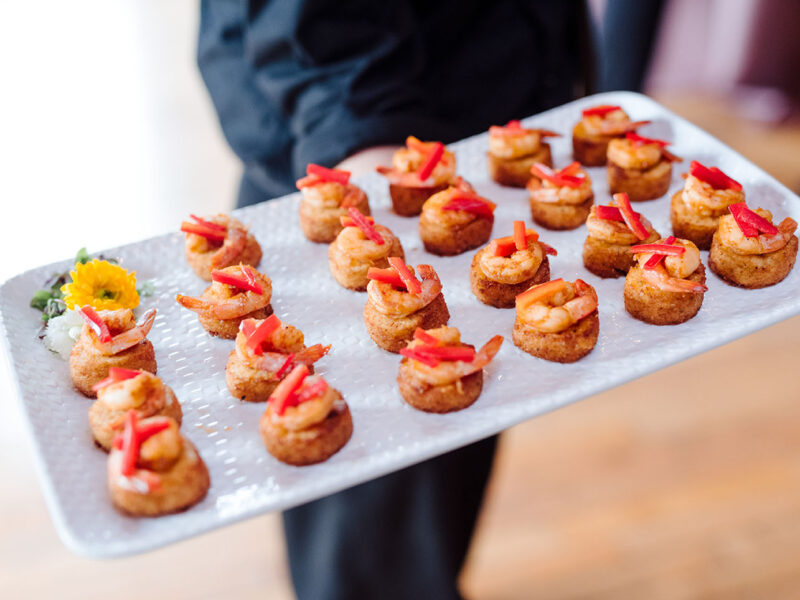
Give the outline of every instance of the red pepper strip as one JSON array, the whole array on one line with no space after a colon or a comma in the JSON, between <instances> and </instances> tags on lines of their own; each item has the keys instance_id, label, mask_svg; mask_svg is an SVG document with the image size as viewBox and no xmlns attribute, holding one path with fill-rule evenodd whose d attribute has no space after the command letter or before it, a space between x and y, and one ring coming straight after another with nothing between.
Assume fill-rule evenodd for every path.
<instances>
[{"instance_id":1,"label":"red pepper strip","mask_svg":"<svg viewBox=\"0 0 800 600\"><path fill-rule=\"evenodd\" d=\"M526 250L528 246L527 238L526 233L526 229L524 221L514 221L513 226L514 226L513 239L517 250Z\"/></svg>"},{"instance_id":2,"label":"red pepper strip","mask_svg":"<svg viewBox=\"0 0 800 600\"><path fill-rule=\"evenodd\" d=\"M108 377L93 385L91 390L97 391L115 383L136 377L142 373L139 371L115 367L109 367Z\"/></svg>"},{"instance_id":3,"label":"red pepper strip","mask_svg":"<svg viewBox=\"0 0 800 600\"><path fill-rule=\"evenodd\" d=\"M403 290L407 290L406 284L402 280L397 272L392 268L383 269L374 267L369 267L367 275L368 279L373 280L392 285Z\"/></svg>"},{"instance_id":4,"label":"red pepper strip","mask_svg":"<svg viewBox=\"0 0 800 600\"><path fill-rule=\"evenodd\" d=\"M559 171L559 175L574 175L579 172L582 166L579 161L574 161Z\"/></svg>"},{"instance_id":5,"label":"red pepper strip","mask_svg":"<svg viewBox=\"0 0 800 600\"><path fill-rule=\"evenodd\" d=\"M348 171L326 168L312 163L307 165L307 175L314 175L324 182L335 182L344 185L348 184L351 173Z\"/></svg>"},{"instance_id":6,"label":"red pepper strip","mask_svg":"<svg viewBox=\"0 0 800 600\"><path fill-rule=\"evenodd\" d=\"M388 260L390 266L394 268L408 291L413 294L420 294L422 291L421 284L408 268L402 259L398 257L389 257Z\"/></svg>"},{"instance_id":7,"label":"red pepper strip","mask_svg":"<svg viewBox=\"0 0 800 600\"><path fill-rule=\"evenodd\" d=\"M296 187L301 190L305 188L314 186L325 182L319 177L315 175L308 175L301 178L296 181Z\"/></svg>"},{"instance_id":8,"label":"red pepper strip","mask_svg":"<svg viewBox=\"0 0 800 600\"><path fill-rule=\"evenodd\" d=\"M240 265L240 269L242 273L249 283L253 286L257 287L261 290L261 287L258 282L253 271L250 266L244 265Z\"/></svg>"},{"instance_id":9,"label":"red pepper strip","mask_svg":"<svg viewBox=\"0 0 800 600\"><path fill-rule=\"evenodd\" d=\"M557 250L553 247L543 242L539 241L539 243L545 251L546 254L550 255L557 256Z\"/></svg>"},{"instance_id":10,"label":"red pepper strip","mask_svg":"<svg viewBox=\"0 0 800 600\"><path fill-rule=\"evenodd\" d=\"M431 346L436 346L440 344L440 340L428 333L424 330L420 328L417 328L414 333L414 339L419 341L426 345Z\"/></svg>"},{"instance_id":11,"label":"red pepper strip","mask_svg":"<svg viewBox=\"0 0 800 600\"><path fill-rule=\"evenodd\" d=\"M137 427L137 433L140 447L146 440L169 427L169 420L165 417L164 419L154 420Z\"/></svg>"},{"instance_id":12,"label":"red pepper strip","mask_svg":"<svg viewBox=\"0 0 800 600\"><path fill-rule=\"evenodd\" d=\"M435 367L439 365L439 360L432 356L420 353L420 346L412 348L404 348L400 349L399 354L410 359L412 359L422 363L430 367Z\"/></svg>"},{"instance_id":13,"label":"red pepper strip","mask_svg":"<svg viewBox=\"0 0 800 600\"><path fill-rule=\"evenodd\" d=\"M243 275L239 276L221 271L212 271L212 280L223 284L231 286L244 291L251 291L262 296L263 292L262 287L256 283L255 285L249 282L247 278Z\"/></svg>"},{"instance_id":14,"label":"red pepper strip","mask_svg":"<svg viewBox=\"0 0 800 600\"><path fill-rule=\"evenodd\" d=\"M292 402L292 405L298 405L322 395L329 387L328 383L323 379L318 379L312 383L301 388L295 395Z\"/></svg>"},{"instance_id":15,"label":"red pepper strip","mask_svg":"<svg viewBox=\"0 0 800 600\"><path fill-rule=\"evenodd\" d=\"M375 229L373 226L357 208L351 207L348 210L349 215L359 229L363 232L366 237L378 245L384 245L385 241L379 233Z\"/></svg>"},{"instance_id":16,"label":"red pepper strip","mask_svg":"<svg viewBox=\"0 0 800 600\"><path fill-rule=\"evenodd\" d=\"M189 217L199 224L203 226L211 229L215 229L223 232L227 232L227 227L201 218L191 213Z\"/></svg>"},{"instance_id":17,"label":"red pepper strip","mask_svg":"<svg viewBox=\"0 0 800 600\"><path fill-rule=\"evenodd\" d=\"M506 257L511 255L518 249L515 240L511 237L494 239L491 244L492 252L493 255L499 257Z\"/></svg>"},{"instance_id":18,"label":"red pepper strip","mask_svg":"<svg viewBox=\"0 0 800 600\"><path fill-rule=\"evenodd\" d=\"M418 171L417 174L420 180L423 181L427 180L436 166L440 161L444 153L444 145L440 142L436 142L431 152Z\"/></svg>"},{"instance_id":19,"label":"red pepper strip","mask_svg":"<svg viewBox=\"0 0 800 600\"><path fill-rule=\"evenodd\" d=\"M129 410L126 415L125 422L125 428L122 437L122 458L120 471L122 475L127 477L133 474L138 457L139 449L139 441L137 429L138 420L138 416L135 410Z\"/></svg>"},{"instance_id":20,"label":"red pepper strip","mask_svg":"<svg viewBox=\"0 0 800 600\"><path fill-rule=\"evenodd\" d=\"M627 132L625 138L635 143L636 145L653 144L657 145L664 149L670 142L658 139L644 137L637 134L633 132Z\"/></svg>"},{"instance_id":21,"label":"red pepper strip","mask_svg":"<svg viewBox=\"0 0 800 600\"><path fill-rule=\"evenodd\" d=\"M416 346L418 354L432 357L440 361L455 361L472 362L476 355L474 348L467 346Z\"/></svg>"},{"instance_id":22,"label":"red pepper strip","mask_svg":"<svg viewBox=\"0 0 800 600\"><path fill-rule=\"evenodd\" d=\"M505 128L510 129L522 129L521 121L519 120L509 120L507 124L506 123Z\"/></svg>"},{"instance_id":23,"label":"red pepper strip","mask_svg":"<svg viewBox=\"0 0 800 600\"><path fill-rule=\"evenodd\" d=\"M222 242L226 239L226 233L222 231L198 224L185 221L181 223L180 232L198 235L211 241Z\"/></svg>"},{"instance_id":24,"label":"red pepper strip","mask_svg":"<svg viewBox=\"0 0 800 600\"><path fill-rule=\"evenodd\" d=\"M568 187L575 188L580 187L584 180L584 178L571 175L563 175L554 171L542 163L535 163L531 168L531 173L540 179L543 179L548 181L559 187Z\"/></svg>"},{"instance_id":25,"label":"red pepper strip","mask_svg":"<svg viewBox=\"0 0 800 600\"><path fill-rule=\"evenodd\" d=\"M613 221L624 222L624 219L621 213L619 208L615 206L598 205L596 208L596 216L601 219Z\"/></svg>"},{"instance_id":26,"label":"red pepper strip","mask_svg":"<svg viewBox=\"0 0 800 600\"><path fill-rule=\"evenodd\" d=\"M482 218L493 219L493 212L497 205L477 196L454 196L441 208L444 210L457 210L471 213Z\"/></svg>"},{"instance_id":27,"label":"red pepper strip","mask_svg":"<svg viewBox=\"0 0 800 600\"><path fill-rule=\"evenodd\" d=\"M113 447L117 450L122 450L123 444L123 437L122 435L118 435L114 437L113 442Z\"/></svg>"},{"instance_id":28,"label":"red pepper strip","mask_svg":"<svg viewBox=\"0 0 800 600\"><path fill-rule=\"evenodd\" d=\"M256 328L255 319L249 318L241 321L240 324L240 331L248 338L252 335Z\"/></svg>"},{"instance_id":29,"label":"red pepper strip","mask_svg":"<svg viewBox=\"0 0 800 600\"><path fill-rule=\"evenodd\" d=\"M275 374L276 378L281 379L289 370L293 366L294 362L295 354L293 353L289 353L284 363Z\"/></svg>"},{"instance_id":30,"label":"red pepper strip","mask_svg":"<svg viewBox=\"0 0 800 600\"><path fill-rule=\"evenodd\" d=\"M545 298L560 291L566 287L566 283L561 277L532 287L524 292L516 296L516 307L524 309L540 300Z\"/></svg>"},{"instance_id":31,"label":"red pepper strip","mask_svg":"<svg viewBox=\"0 0 800 600\"><path fill-rule=\"evenodd\" d=\"M300 386L309 373L308 367L304 364L299 364L281 381L270 396L268 402L272 403L275 411L278 415L282 415L289 404L291 397Z\"/></svg>"},{"instance_id":32,"label":"red pepper strip","mask_svg":"<svg viewBox=\"0 0 800 600\"><path fill-rule=\"evenodd\" d=\"M670 245L663 243L655 243L653 244L647 244L632 246L629 250L629 252L634 254L645 253L652 253L661 254L667 256L680 256L684 254L686 250L685 247L677 245Z\"/></svg>"},{"instance_id":33,"label":"red pepper strip","mask_svg":"<svg viewBox=\"0 0 800 600\"><path fill-rule=\"evenodd\" d=\"M690 164L690 174L696 178L709 184L716 189L729 189L740 191L744 188L739 182L731 178L719 169L715 167L710 168L706 167L694 159Z\"/></svg>"},{"instance_id":34,"label":"red pepper strip","mask_svg":"<svg viewBox=\"0 0 800 600\"><path fill-rule=\"evenodd\" d=\"M654 253L648 260L645 264L643 268L650 270L654 269L662 262L666 255L662 254ZM674 236L670 236L664 240L664 244L668 245L672 245L676 239Z\"/></svg>"},{"instance_id":35,"label":"red pepper strip","mask_svg":"<svg viewBox=\"0 0 800 600\"><path fill-rule=\"evenodd\" d=\"M259 355L263 353L262 344L270 338L276 330L280 327L281 323L277 316L273 314L259 324L249 335L245 333L247 340L246 345L254 354Z\"/></svg>"},{"instance_id":36,"label":"red pepper strip","mask_svg":"<svg viewBox=\"0 0 800 600\"><path fill-rule=\"evenodd\" d=\"M109 342L112 338L111 334L105 322L90 305L85 305L79 309L79 312L86 322L98 337L101 342Z\"/></svg>"},{"instance_id":37,"label":"red pepper strip","mask_svg":"<svg viewBox=\"0 0 800 600\"><path fill-rule=\"evenodd\" d=\"M340 216L340 222L343 227L355 227L357 226L351 217L347 216ZM363 216L370 224L374 224L374 218L370 216Z\"/></svg>"},{"instance_id":38,"label":"red pepper strip","mask_svg":"<svg viewBox=\"0 0 800 600\"><path fill-rule=\"evenodd\" d=\"M582 114L584 117L596 115L603 117L609 113L617 110L621 110L621 106L609 105L601 105L594 107L582 110Z\"/></svg>"},{"instance_id":39,"label":"red pepper strip","mask_svg":"<svg viewBox=\"0 0 800 600\"><path fill-rule=\"evenodd\" d=\"M638 239L643 240L647 239L649 235L645 227L641 222L639 214L633 211L627 193L616 193L613 197L619 208L625 223L637 237Z\"/></svg>"},{"instance_id":40,"label":"red pepper strip","mask_svg":"<svg viewBox=\"0 0 800 600\"><path fill-rule=\"evenodd\" d=\"M777 234L779 230L774 225L754 211L748 208L744 202L729 205L729 209L744 235L748 237L756 237L760 232L769 235L773 235ZM753 229L756 232L752 233Z\"/></svg>"}]
</instances>

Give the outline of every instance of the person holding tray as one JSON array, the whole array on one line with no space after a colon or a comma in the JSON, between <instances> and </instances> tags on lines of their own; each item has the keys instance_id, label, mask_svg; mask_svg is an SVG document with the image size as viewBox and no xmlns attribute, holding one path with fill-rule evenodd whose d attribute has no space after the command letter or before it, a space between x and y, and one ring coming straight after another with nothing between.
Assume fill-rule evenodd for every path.
<instances>
[{"instance_id":1,"label":"person holding tray","mask_svg":"<svg viewBox=\"0 0 800 600\"><path fill-rule=\"evenodd\" d=\"M291 193L309 163L349 170L355 175L373 171L378 164L389 164L393 153L409 136L448 143L488 129L490 125L541 112L589 92L593 67L588 9L583 1L503 3L453 0L425 3L398 0L392 3L285 0L281 2L203 2L197 59L227 140L245 165L238 193L239 207ZM493 437L283 513L292 580L299 599L380 598L434 598L441 600L461 598L457 583L493 461L497 438ZM612 0L608 9L625 11Z\"/></svg>"}]
</instances>

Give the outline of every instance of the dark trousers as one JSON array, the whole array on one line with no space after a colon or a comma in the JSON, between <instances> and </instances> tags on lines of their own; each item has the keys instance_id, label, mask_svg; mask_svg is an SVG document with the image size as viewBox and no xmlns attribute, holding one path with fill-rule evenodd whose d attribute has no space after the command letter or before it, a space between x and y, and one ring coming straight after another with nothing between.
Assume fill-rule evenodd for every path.
<instances>
[{"instance_id":1,"label":"dark trousers","mask_svg":"<svg viewBox=\"0 0 800 600\"><path fill-rule=\"evenodd\" d=\"M495 436L436 458L287 511L283 515L292 579L299 600L388 600L425 599L448 600L461 598L456 585L458 575L464 561L490 472L497 443Z\"/></svg>"}]
</instances>

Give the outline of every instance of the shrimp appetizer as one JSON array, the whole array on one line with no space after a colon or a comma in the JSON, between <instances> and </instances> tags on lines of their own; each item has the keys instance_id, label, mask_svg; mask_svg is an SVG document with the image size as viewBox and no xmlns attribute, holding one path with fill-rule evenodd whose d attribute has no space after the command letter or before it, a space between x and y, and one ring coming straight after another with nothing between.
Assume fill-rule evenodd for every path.
<instances>
[{"instance_id":1,"label":"shrimp appetizer","mask_svg":"<svg viewBox=\"0 0 800 600\"><path fill-rule=\"evenodd\" d=\"M486 243L490 238L494 220L494 212L496 204L478 195L468 183L461 181L458 184L431 196L423 205L418 227L419 233L426 251L442 256L457 255Z\"/></svg>"},{"instance_id":2,"label":"shrimp appetizer","mask_svg":"<svg viewBox=\"0 0 800 600\"><path fill-rule=\"evenodd\" d=\"M412 268L404 263L401 258L393 257L389 259L390 268L386 269L371 268L368 273L367 300L364 310L364 319L367 331L373 341L380 347L390 352L398 353L413 337L414 331L418 328L429 329L448 324L450 315L442 293L442 285L434 269L429 265L418 265L417 269L420 279L417 278Z\"/></svg>"},{"instance_id":3,"label":"shrimp appetizer","mask_svg":"<svg viewBox=\"0 0 800 600\"><path fill-rule=\"evenodd\" d=\"M489 130L489 150L487 154L489 173L491 178L500 185L524 188L531 176L531 168L534 163L541 163L552 167L552 159L550 145L542 140L547 137L560 136L560 134L546 130L523 128L519 120L511 120L504 126L492 126Z\"/></svg>"},{"instance_id":4,"label":"shrimp appetizer","mask_svg":"<svg viewBox=\"0 0 800 600\"><path fill-rule=\"evenodd\" d=\"M583 110L581 120L574 126L572 139L573 145L573 155L575 160L586 166L602 166L606 164L608 144L611 140L622 137L627 133L635 131L638 127L650 122L647 121L632 122L629 117L619 106L602 105Z\"/></svg>"},{"instance_id":5,"label":"shrimp appetizer","mask_svg":"<svg viewBox=\"0 0 800 600\"><path fill-rule=\"evenodd\" d=\"M220 214L213 217L203 219L194 215L190 215L194 222L184 221L181 226L181 231L186 233L185 252L188 263L197 275L205 281L211 281L212 270L220 269L237 264L244 264L258 267L262 257L262 250L255 238L239 220L229 216Z\"/></svg>"},{"instance_id":6,"label":"shrimp appetizer","mask_svg":"<svg viewBox=\"0 0 800 600\"><path fill-rule=\"evenodd\" d=\"M153 344L146 339L155 321L156 311L152 309L145 313L141 323L137 324L132 309L124 309L96 312L90 305L80 307L79 312L86 322L77 341L72 348L69 359L71 376L75 387L84 395L92 398L96 396L96 392L93 388L96 384L107 377L112 367L148 371L155 374L157 367Z\"/></svg>"},{"instance_id":7,"label":"shrimp appetizer","mask_svg":"<svg viewBox=\"0 0 800 600\"><path fill-rule=\"evenodd\" d=\"M393 167L378 166L377 171L388 179L390 195L395 213L402 216L414 216L420 214L423 205L430 196L447 188L455 178L456 165L455 156L440 142L423 142L413 136L409 136L406 141L406 147L400 149L393 155Z\"/></svg>"},{"instance_id":8,"label":"shrimp appetizer","mask_svg":"<svg viewBox=\"0 0 800 600\"><path fill-rule=\"evenodd\" d=\"M347 404L340 393L329 385L322 377L310 375L307 365L300 364L295 367L270 395L266 409L260 420L260 431L266 447L270 454L282 462L297 466L302 466L323 462L341 449L351 437L353 428L352 418Z\"/></svg>"},{"instance_id":9,"label":"shrimp appetizer","mask_svg":"<svg viewBox=\"0 0 800 600\"><path fill-rule=\"evenodd\" d=\"M237 336L241 321L248 318L263 319L274 312L270 303L272 290L270 278L248 266L238 265L212 272L212 283L199 298L191 297L178 294L175 300L184 307L197 313L200 323L209 334L226 339L233 339Z\"/></svg>"},{"instance_id":10,"label":"shrimp appetizer","mask_svg":"<svg viewBox=\"0 0 800 600\"><path fill-rule=\"evenodd\" d=\"M172 389L164 384L159 377L145 371L124 369L111 367L107 378L94 385L93 389L97 394L97 399L89 409L89 424L96 444L106 451L110 451L114 437L122 432L126 413L134 409L139 419L155 416L168 416L180 426L182 419L182 409Z\"/></svg>"},{"instance_id":11,"label":"shrimp appetizer","mask_svg":"<svg viewBox=\"0 0 800 600\"><path fill-rule=\"evenodd\" d=\"M474 347L461 342L459 329L444 326L428 330L416 329L413 339L399 352L403 356L397 379L401 395L408 404L419 410L436 413L445 413L464 409L474 403L480 395L483 384L483 369L494 357L502 345L503 337L499 335L492 338L476 353Z\"/></svg>"},{"instance_id":12,"label":"shrimp appetizer","mask_svg":"<svg viewBox=\"0 0 800 600\"><path fill-rule=\"evenodd\" d=\"M534 285L548 281L550 277L550 266L547 254L556 255L556 249L538 240L538 233L531 229L526 229L524 221L515 221L513 236L496 239L475 254L470 268L470 283L474 295L485 304L499 308L514 308L516 296Z\"/></svg>"},{"instance_id":13,"label":"shrimp appetizer","mask_svg":"<svg viewBox=\"0 0 800 600\"><path fill-rule=\"evenodd\" d=\"M225 373L227 386L232 396L248 402L262 402L267 400L282 379L298 364L305 364L313 373L313 364L327 354L331 346L316 345L305 347L303 333L298 329L290 325L282 323L274 314L264 320L248 319L243 320L236 341L235 350L230 353Z\"/></svg>"},{"instance_id":14,"label":"shrimp appetizer","mask_svg":"<svg viewBox=\"0 0 800 600\"><path fill-rule=\"evenodd\" d=\"M629 250L635 256L636 262L627 273L624 289L624 302L626 310L635 318L654 325L671 325L683 323L696 315L702 304L706 289L705 282L705 270L700 258L699 250L693 242L671 236L655 243L634 246Z\"/></svg>"},{"instance_id":15,"label":"shrimp appetizer","mask_svg":"<svg viewBox=\"0 0 800 600\"><path fill-rule=\"evenodd\" d=\"M614 194L612 204L607 206L593 206L586 221L587 235L583 248L583 261L586 268L597 276L605 278L614 278L626 275L633 263L633 257L629 250L635 244L656 242L661 236L643 215L632 210L627 194Z\"/></svg>"},{"instance_id":16,"label":"shrimp appetizer","mask_svg":"<svg viewBox=\"0 0 800 600\"><path fill-rule=\"evenodd\" d=\"M609 188L612 194L620 192L627 193L631 201L643 201L659 198L668 192L672 174L672 163L683 160L665 149L669 142L640 136L634 133L626 133L625 138L615 139L609 143L607 168Z\"/></svg>"},{"instance_id":17,"label":"shrimp appetizer","mask_svg":"<svg viewBox=\"0 0 800 600\"><path fill-rule=\"evenodd\" d=\"M204 498L210 486L210 479L208 470L193 444L179 433L178 423L170 417L158 416L140 420L136 410L130 410L124 416L124 431L113 439L107 466L109 492L114 507L127 515L154 517L182 511L199 502Z\"/></svg>"},{"instance_id":18,"label":"shrimp appetizer","mask_svg":"<svg viewBox=\"0 0 800 600\"><path fill-rule=\"evenodd\" d=\"M713 238L709 256L709 267L726 282L746 288L759 288L773 285L783 280L793 268L798 251L798 239L795 233L798 226L797 222L787 217L776 226L772 223L773 218L770 212L761 208L750 210L743 202L730 205L728 209L731 214L722 216L719 221L719 227Z\"/></svg>"},{"instance_id":19,"label":"shrimp appetizer","mask_svg":"<svg viewBox=\"0 0 800 600\"><path fill-rule=\"evenodd\" d=\"M329 169L313 164L308 164L306 176L297 181L297 187L303 192L299 208L299 217L301 228L306 238L313 242L322 243L331 243L343 228L340 219L348 214L349 207L356 207L362 214L370 215L370 208L366 194L362 189L349 182L350 172L341 170Z\"/></svg>"},{"instance_id":20,"label":"shrimp appetizer","mask_svg":"<svg viewBox=\"0 0 800 600\"><path fill-rule=\"evenodd\" d=\"M575 362L589 353L595 347L599 334L598 299L594 288L580 279L572 283L559 278L533 287L516 297L516 315L512 338L515 345L532 356L555 362L566 363Z\"/></svg>"},{"instance_id":21,"label":"shrimp appetizer","mask_svg":"<svg viewBox=\"0 0 800 600\"><path fill-rule=\"evenodd\" d=\"M745 196L742 185L715 167L708 168L697 161L692 161L688 174L684 175L686 181L683 189L676 192L672 197L670 214L673 232L675 236L692 241L700 250L710 250L713 236L717 230L721 216L728 214L728 207L733 204L744 202Z\"/></svg>"},{"instance_id":22,"label":"shrimp appetizer","mask_svg":"<svg viewBox=\"0 0 800 600\"><path fill-rule=\"evenodd\" d=\"M343 287L356 291L365 291L368 283L367 272L371 267L384 268L388 267L388 257L405 257L400 240L388 228L374 223L373 217L365 217L353 206L349 210L349 216L341 218L343 229L329 247L329 265L332 276Z\"/></svg>"},{"instance_id":23,"label":"shrimp appetizer","mask_svg":"<svg viewBox=\"0 0 800 600\"><path fill-rule=\"evenodd\" d=\"M530 206L533 220L544 227L553 230L565 230L577 228L585 222L593 202L593 194L590 177L577 161L558 171L554 171L542 163L535 163L530 171L534 176L528 181L527 188L530 195Z\"/></svg>"}]
</instances>

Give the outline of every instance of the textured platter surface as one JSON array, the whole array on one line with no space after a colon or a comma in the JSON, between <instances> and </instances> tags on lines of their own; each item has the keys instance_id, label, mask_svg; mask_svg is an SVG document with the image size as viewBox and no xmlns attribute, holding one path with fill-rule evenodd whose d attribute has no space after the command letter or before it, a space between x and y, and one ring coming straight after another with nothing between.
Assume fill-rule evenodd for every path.
<instances>
[{"instance_id":1,"label":"textured platter surface","mask_svg":"<svg viewBox=\"0 0 800 600\"><path fill-rule=\"evenodd\" d=\"M354 418L354 435L344 449L322 465L297 468L278 463L264 449L256 425L265 405L245 404L229 396L223 372L233 342L209 338L192 313L176 305L175 294L197 295L206 287L187 266L183 256L183 236L178 232L103 252L121 258L124 266L155 282L156 295L143 299L143 308L157 307L159 313L150 337L156 348L160 377L174 389L184 409L183 431L196 445L211 471L212 488L204 501L185 513L156 519L131 519L114 512L106 493L105 455L93 446L86 416L90 402L72 388L67 364L37 341L38 314L27 306L31 295L51 273L71 266L68 261L35 269L9 280L0 289L0 315L6 349L35 448L37 467L50 511L60 536L73 551L91 557L125 556L158 547L258 514L294 506L404 467L487 436L525 420L621 384L800 313L800 276L796 268L782 284L762 290L744 290L727 286L709 271L707 291L701 313L683 325L659 328L636 321L623 310L623 280L601 280L582 266L581 253L586 228L568 232L540 231L542 240L559 249L551 264L553 277L584 278L599 294L600 338L594 352L574 365L561 365L535 359L514 347L510 340L515 311L494 309L480 304L470 292L468 274L473 251L448 259L425 253L417 232L417 220L391 214L386 181L375 173L355 181L367 191L376 221L387 226L401 238L409 264L432 263L442 279L452 325L460 327L464 341L479 345L498 332L507 338L499 354L487 368L483 394L470 409L447 415L430 415L411 409L400 397L395 379L400 358L376 348L365 331L361 315L366 296L340 288L328 273L327 246L306 242L297 223L298 194L239 211L238 216L250 227L265 251L260 268L273 279L275 314L304 331L307 343L330 343L334 347L317 369L348 399ZM641 134L675 141L671 150L687 160L675 168L668 196L636 206L663 235L669 232L669 196L683 186L680 176L692 158L718 166L744 184L749 205L769 208L779 219L789 215L800 222L799 199L774 179L717 140L641 94L617 92L588 97L524 120L525 125L553 129L566 135L551 142L557 168L571 161L570 131L585 106L620 103L634 120L651 119ZM526 191L499 187L487 179L485 133L454 144L459 173L472 182L480 193L498 203L493 238L510 234L513 219L530 220ZM609 203L604 168L590 168L596 203Z\"/></svg>"}]
</instances>

